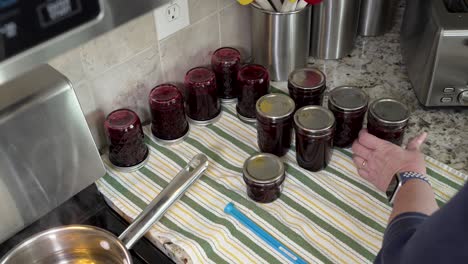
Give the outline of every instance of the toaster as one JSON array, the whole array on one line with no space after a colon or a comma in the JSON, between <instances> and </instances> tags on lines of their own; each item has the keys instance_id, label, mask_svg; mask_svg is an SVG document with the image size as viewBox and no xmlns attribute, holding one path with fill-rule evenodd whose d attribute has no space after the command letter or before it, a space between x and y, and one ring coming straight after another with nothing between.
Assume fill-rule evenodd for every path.
<instances>
[{"instance_id":1,"label":"toaster","mask_svg":"<svg viewBox=\"0 0 468 264\"><path fill-rule=\"evenodd\" d=\"M401 45L403 59L407 66L408 75L418 99L423 106L430 107L468 107L468 10L455 10L450 8L449 1L435 0L411 0L407 2L401 30Z\"/></svg>"}]
</instances>

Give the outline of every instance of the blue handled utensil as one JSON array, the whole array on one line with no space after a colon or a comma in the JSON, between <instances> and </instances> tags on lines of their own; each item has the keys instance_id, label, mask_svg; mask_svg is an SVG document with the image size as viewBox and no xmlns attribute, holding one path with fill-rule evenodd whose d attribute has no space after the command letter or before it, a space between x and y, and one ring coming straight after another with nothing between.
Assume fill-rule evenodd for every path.
<instances>
[{"instance_id":1,"label":"blue handled utensil","mask_svg":"<svg viewBox=\"0 0 468 264\"><path fill-rule=\"evenodd\" d=\"M302 259L292 251L285 246L260 227L245 215L236 208L232 202L229 202L224 209L224 212L231 215L255 234L284 256L289 260L294 263L299 264L306 264L307 262Z\"/></svg>"}]
</instances>

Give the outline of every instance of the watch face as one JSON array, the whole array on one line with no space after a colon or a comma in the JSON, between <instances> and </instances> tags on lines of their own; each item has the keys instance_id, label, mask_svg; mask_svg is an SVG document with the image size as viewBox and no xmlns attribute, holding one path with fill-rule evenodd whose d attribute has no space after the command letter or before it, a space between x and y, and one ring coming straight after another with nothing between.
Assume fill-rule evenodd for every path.
<instances>
[{"instance_id":1,"label":"watch face","mask_svg":"<svg viewBox=\"0 0 468 264\"><path fill-rule=\"evenodd\" d=\"M398 188L400 182L398 177L396 176L394 176L388 187L386 191L386 195L390 203L393 203L393 199L396 193L396 191Z\"/></svg>"}]
</instances>

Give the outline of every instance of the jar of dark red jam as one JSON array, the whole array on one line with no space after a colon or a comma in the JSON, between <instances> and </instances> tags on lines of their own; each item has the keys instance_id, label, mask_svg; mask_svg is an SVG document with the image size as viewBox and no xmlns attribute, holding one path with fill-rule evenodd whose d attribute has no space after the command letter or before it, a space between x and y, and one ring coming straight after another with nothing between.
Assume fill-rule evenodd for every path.
<instances>
[{"instance_id":1,"label":"jar of dark red jam","mask_svg":"<svg viewBox=\"0 0 468 264\"><path fill-rule=\"evenodd\" d=\"M237 106L236 107L238 117L243 121L248 122L256 122L256 103L259 98L268 93L269 89L270 81L268 72L266 68L260 65L254 64L250 64L242 67L239 71L237 80L238 80L239 93Z\"/></svg>"},{"instance_id":2,"label":"jar of dark red jam","mask_svg":"<svg viewBox=\"0 0 468 264\"><path fill-rule=\"evenodd\" d=\"M112 112L108 115L105 121L105 129L110 143L109 150L109 159L112 164L123 169L128 170L136 169L141 166L148 156L149 151L144 141L144 136L140 120L136 113L128 109L120 109Z\"/></svg>"},{"instance_id":3,"label":"jar of dark red jam","mask_svg":"<svg viewBox=\"0 0 468 264\"><path fill-rule=\"evenodd\" d=\"M186 112L190 122L196 125L207 125L216 121L221 113L221 107L219 99L217 95L217 91L215 75L213 71L207 68L201 67L197 67L188 71L185 77L186 101Z\"/></svg>"},{"instance_id":4,"label":"jar of dark red jam","mask_svg":"<svg viewBox=\"0 0 468 264\"><path fill-rule=\"evenodd\" d=\"M323 100L323 96L326 89L326 78L323 72L315 68L304 68L295 70L291 73L288 79L288 88L291 98L295 101L296 105L296 109L309 105L322 105Z\"/></svg>"},{"instance_id":5,"label":"jar of dark red jam","mask_svg":"<svg viewBox=\"0 0 468 264\"><path fill-rule=\"evenodd\" d=\"M409 115L409 111L405 105L396 100L388 98L384 98L372 102L369 107L367 128L369 133L388 141L398 145L402 144L405 131L408 123Z\"/></svg>"},{"instance_id":6,"label":"jar of dark red jam","mask_svg":"<svg viewBox=\"0 0 468 264\"><path fill-rule=\"evenodd\" d=\"M281 94L268 94L261 97L256 104L257 126L257 134L258 144L260 151L273 154L279 156L285 155L290 148L292 135L292 118L295 108L294 101L289 96Z\"/></svg>"},{"instance_id":7,"label":"jar of dark red jam","mask_svg":"<svg viewBox=\"0 0 468 264\"><path fill-rule=\"evenodd\" d=\"M189 129L189 125L186 119L185 113L183 96L177 87L171 84L162 84L155 87L150 93L149 102L152 118L152 123L151 128L153 136L161 143L175 143L184 139L188 133Z\"/></svg>"},{"instance_id":8,"label":"jar of dark red jam","mask_svg":"<svg viewBox=\"0 0 468 264\"><path fill-rule=\"evenodd\" d=\"M330 160L332 152L334 132L335 130L335 119L331 111L321 106L306 106L297 110L294 116L294 126L296 133L296 158L299 166L311 171L319 171L325 168L328 164Z\"/></svg>"},{"instance_id":9,"label":"jar of dark red jam","mask_svg":"<svg viewBox=\"0 0 468 264\"><path fill-rule=\"evenodd\" d=\"M333 145L339 147L344 148L349 147L358 136L363 124L368 105L368 96L360 88L348 86L334 88L329 94L328 107L334 114L336 122L336 126Z\"/></svg>"},{"instance_id":10,"label":"jar of dark red jam","mask_svg":"<svg viewBox=\"0 0 468 264\"><path fill-rule=\"evenodd\" d=\"M245 162L243 168L243 178L246 184L248 196L254 201L262 203L270 203L280 197L283 187L282 185L285 179L285 170L283 162L275 155L267 153L261 153L248 158Z\"/></svg>"},{"instance_id":11,"label":"jar of dark red jam","mask_svg":"<svg viewBox=\"0 0 468 264\"><path fill-rule=\"evenodd\" d=\"M237 76L240 66L240 52L236 49L228 47L224 47L215 51L212 56L211 61L213 71L215 72L218 92L218 96L221 100L222 103L231 103L237 100L238 93L237 80Z\"/></svg>"}]
</instances>

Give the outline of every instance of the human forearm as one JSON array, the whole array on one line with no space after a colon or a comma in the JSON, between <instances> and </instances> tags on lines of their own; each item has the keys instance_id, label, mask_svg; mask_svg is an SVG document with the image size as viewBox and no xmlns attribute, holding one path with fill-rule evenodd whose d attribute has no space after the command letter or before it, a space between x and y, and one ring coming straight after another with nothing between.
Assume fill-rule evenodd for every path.
<instances>
[{"instance_id":1,"label":"human forearm","mask_svg":"<svg viewBox=\"0 0 468 264\"><path fill-rule=\"evenodd\" d=\"M395 216L407 212L417 212L425 214L430 215L438 210L438 206L435 200L434 194L430 185L425 182L420 180L415 179L411 180L404 184L396 195L395 200L393 205L393 209L389 219L389 223L393 220Z\"/></svg>"}]
</instances>

